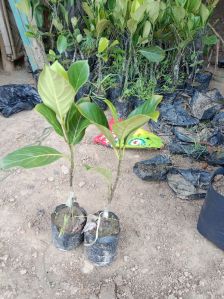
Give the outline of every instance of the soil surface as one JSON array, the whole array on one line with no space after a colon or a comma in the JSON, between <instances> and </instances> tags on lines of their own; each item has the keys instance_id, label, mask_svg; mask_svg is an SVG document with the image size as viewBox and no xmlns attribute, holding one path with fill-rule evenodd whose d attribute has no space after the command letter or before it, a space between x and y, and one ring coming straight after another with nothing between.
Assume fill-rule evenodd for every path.
<instances>
[{"instance_id":1,"label":"soil surface","mask_svg":"<svg viewBox=\"0 0 224 299\"><path fill-rule=\"evenodd\" d=\"M153 183L142 181L134 175L132 169L135 162L153 157L159 151L137 151L131 150L126 152L123 168L123 172L112 207L113 211L120 217L121 235L117 260L110 267L95 268L85 259L83 245L73 252L60 252L51 244L50 215L57 205L65 202L69 194L68 166L66 161L61 160L47 167L30 170L21 169L0 173L0 188L1 192L0 207L0 298L41 299L127 299L174 298L193 299L224 298L224 265L223 252L211 244L198 233L196 227L198 217L203 201L186 201L178 199L165 182ZM75 191L80 205L92 214L102 209L108 188L97 174L86 172L83 164L98 165L109 167L115 172L115 158L112 150L93 144L92 139L98 132L94 127L90 127L82 144L77 146L76 157ZM61 140L52 131L44 120L33 111L19 113L7 119L0 116L1 141L0 157L21 146L40 143L54 147L63 152L68 150ZM0 73L0 84L32 82L32 78L23 71L17 71L11 76ZM173 157L174 164L183 167L198 167L199 163L178 157ZM223 86L223 72L221 83L215 82L217 86Z\"/></svg>"}]
</instances>

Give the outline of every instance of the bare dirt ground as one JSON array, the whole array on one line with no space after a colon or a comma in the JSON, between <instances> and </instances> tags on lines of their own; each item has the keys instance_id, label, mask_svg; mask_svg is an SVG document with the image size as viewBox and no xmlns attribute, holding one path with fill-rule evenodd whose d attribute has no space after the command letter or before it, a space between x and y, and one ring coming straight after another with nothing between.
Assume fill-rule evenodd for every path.
<instances>
[{"instance_id":1,"label":"bare dirt ground","mask_svg":"<svg viewBox=\"0 0 224 299\"><path fill-rule=\"evenodd\" d=\"M143 182L133 174L132 169L135 162L152 157L157 151L127 151L123 167L123 173L112 208L121 220L121 236L118 257L111 267L95 268L85 260L83 245L73 252L60 252L51 245L50 216L56 205L64 202L68 195L68 178L66 161L60 160L48 167L31 170L20 170L0 173L0 299L8 299L52 299L56 298L71 299L127 299L174 298L193 299L224 298L224 265L223 252L204 239L196 230L197 220L203 201L184 201L176 198L165 182L157 183ZM84 163L108 166L115 170L115 161L112 150L92 144L92 137L98 132L91 126L84 141L76 150L76 172L75 176L76 194L80 204L91 214L103 208L106 191L106 187L96 174L86 172L83 167ZM40 142L63 151L68 150L54 133L47 130L48 124L33 111L19 113L7 119L0 116L0 127L1 135L0 157L19 147ZM23 71L17 71L11 76L0 73L0 84L33 82L30 76ZM175 158L174 163L183 166L197 167L197 163L181 158ZM223 82L215 85L223 86Z\"/></svg>"}]
</instances>

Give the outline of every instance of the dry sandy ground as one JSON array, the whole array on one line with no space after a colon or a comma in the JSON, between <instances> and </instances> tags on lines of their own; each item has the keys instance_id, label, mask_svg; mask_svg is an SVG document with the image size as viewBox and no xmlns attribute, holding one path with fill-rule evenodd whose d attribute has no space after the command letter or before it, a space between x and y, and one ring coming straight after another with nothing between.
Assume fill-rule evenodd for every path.
<instances>
[{"instance_id":1,"label":"dry sandy ground","mask_svg":"<svg viewBox=\"0 0 224 299\"><path fill-rule=\"evenodd\" d=\"M195 229L202 201L183 201L176 198L165 182L157 183L143 182L133 174L132 169L135 162L152 157L156 151L128 151L123 166L123 174L112 207L114 212L120 217L122 229L118 257L111 267L95 268L85 260L83 246L72 252L60 252L51 245L50 214L56 205L64 202L68 194L68 176L66 172L66 161L61 160L45 168L30 170L19 170L0 174L0 299L35 299L52 299L56 298L71 299L127 299L174 298L193 299L224 298L224 265L223 252L204 239ZM112 150L92 144L92 137L98 132L93 128L89 128L85 141L76 148L76 173L75 177L76 193L80 204L91 214L103 208L106 191L106 187L96 174L86 172L83 167L84 163L108 166L114 170L115 161ZM47 130L48 124L33 111L19 113L7 119L0 116L0 125L1 137L0 156L22 146L36 143L44 139L43 144L53 146L62 151L68 150L54 133ZM32 81L24 71L16 72L11 76L0 74L0 84ZM174 163L196 166L189 161L178 159Z\"/></svg>"}]
</instances>

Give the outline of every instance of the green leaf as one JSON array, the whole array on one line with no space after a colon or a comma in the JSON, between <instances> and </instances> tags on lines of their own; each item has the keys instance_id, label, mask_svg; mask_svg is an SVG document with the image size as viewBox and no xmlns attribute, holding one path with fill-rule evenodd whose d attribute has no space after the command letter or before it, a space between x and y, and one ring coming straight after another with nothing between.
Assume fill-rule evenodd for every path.
<instances>
[{"instance_id":1,"label":"green leaf","mask_svg":"<svg viewBox=\"0 0 224 299\"><path fill-rule=\"evenodd\" d=\"M67 39L64 35L60 35L57 40L57 49L60 54L61 54L66 51L66 50L68 46Z\"/></svg>"},{"instance_id":2,"label":"green leaf","mask_svg":"<svg viewBox=\"0 0 224 299\"><path fill-rule=\"evenodd\" d=\"M55 131L55 132L61 136L63 136L63 131L61 126L56 117L56 116L55 112L48 107L44 104L43 103L35 106L35 110L39 113L51 124Z\"/></svg>"},{"instance_id":3,"label":"green leaf","mask_svg":"<svg viewBox=\"0 0 224 299\"><path fill-rule=\"evenodd\" d=\"M101 167L96 167L88 165L85 165L86 170L88 171L92 171L96 172L102 176L106 179L107 183L111 184L112 180L112 172L108 169Z\"/></svg>"},{"instance_id":4,"label":"green leaf","mask_svg":"<svg viewBox=\"0 0 224 299\"><path fill-rule=\"evenodd\" d=\"M164 60L165 56L165 51L161 48L158 46L154 46L146 48L140 50L140 52L144 57L148 59L148 61L154 63L158 63Z\"/></svg>"},{"instance_id":5,"label":"green leaf","mask_svg":"<svg viewBox=\"0 0 224 299\"><path fill-rule=\"evenodd\" d=\"M109 48L112 48L119 44L119 41L118 40L114 40L110 45Z\"/></svg>"},{"instance_id":6,"label":"green leaf","mask_svg":"<svg viewBox=\"0 0 224 299\"><path fill-rule=\"evenodd\" d=\"M182 22L185 17L186 13L185 9L182 7L174 6L173 8L172 6L172 11L174 19L175 20L177 21L175 22Z\"/></svg>"},{"instance_id":7,"label":"green leaf","mask_svg":"<svg viewBox=\"0 0 224 299\"><path fill-rule=\"evenodd\" d=\"M176 4L181 6L184 7L187 1L188 0L175 0Z\"/></svg>"},{"instance_id":8,"label":"green leaf","mask_svg":"<svg viewBox=\"0 0 224 299\"><path fill-rule=\"evenodd\" d=\"M81 114L86 118L93 124L97 124L105 127L108 128L108 122L106 117L103 111L94 103L86 102L80 103L82 104L77 105L77 107Z\"/></svg>"},{"instance_id":9,"label":"green leaf","mask_svg":"<svg viewBox=\"0 0 224 299\"><path fill-rule=\"evenodd\" d=\"M40 6L40 2L38 0L38 2L33 8L34 13L33 11L33 13L36 21L37 27L39 28L43 27L44 23L44 10L42 6Z\"/></svg>"},{"instance_id":10,"label":"green leaf","mask_svg":"<svg viewBox=\"0 0 224 299\"><path fill-rule=\"evenodd\" d=\"M158 17L159 17L160 9L160 1L151 0L149 1L148 2L148 3L146 7L146 10L149 16L149 19L153 25L155 24Z\"/></svg>"},{"instance_id":11,"label":"green leaf","mask_svg":"<svg viewBox=\"0 0 224 299\"><path fill-rule=\"evenodd\" d=\"M109 10L113 10L116 6L116 0L108 0L108 2L107 2Z\"/></svg>"},{"instance_id":12,"label":"green leaf","mask_svg":"<svg viewBox=\"0 0 224 299\"><path fill-rule=\"evenodd\" d=\"M139 3L139 7L132 13L131 12L131 17L134 21L138 22L136 23L138 24L143 20L146 9L146 5L145 4L141 4L141 6Z\"/></svg>"},{"instance_id":13,"label":"green leaf","mask_svg":"<svg viewBox=\"0 0 224 299\"><path fill-rule=\"evenodd\" d=\"M187 8L188 12L193 12L191 13L196 14L198 11L201 5L201 2L203 1L199 0L193 0L195 1L190 0L190 1L188 0L188 3Z\"/></svg>"},{"instance_id":14,"label":"green leaf","mask_svg":"<svg viewBox=\"0 0 224 299\"><path fill-rule=\"evenodd\" d=\"M38 83L38 91L42 99L43 103L55 112L61 124L71 106L74 101L75 94L74 90L67 80L62 76L52 70L49 66L45 66L43 71L41 72Z\"/></svg>"},{"instance_id":15,"label":"green leaf","mask_svg":"<svg viewBox=\"0 0 224 299\"><path fill-rule=\"evenodd\" d=\"M92 100L88 97L83 97L79 99L76 103L77 105L85 102L89 102Z\"/></svg>"},{"instance_id":16,"label":"green leaf","mask_svg":"<svg viewBox=\"0 0 224 299\"><path fill-rule=\"evenodd\" d=\"M203 25L205 25L208 20L208 19L210 15L210 13L207 7L202 3L200 9L200 14L202 21Z\"/></svg>"},{"instance_id":17,"label":"green leaf","mask_svg":"<svg viewBox=\"0 0 224 299\"><path fill-rule=\"evenodd\" d=\"M129 19L127 22L127 27L131 34L134 35L135 31L136 33L137 27L137 21L136 21L133 19Z\"/></svg>"},{"instance_id":18,"label":"green leaf","mask_svg":"<svg viewBox=\"0 0 224 299\"><path fill-rule=\"evenodd\" d=\"M135 115L121 122L116 122L113 126L113 131L116 135L118 137L120 146L123 145L125 145L125 141L127 137L145 124L150 118L150 116L144 115Z\"/></svg>"},{"instance_id":19,"label":"green leaf","mask_svg":"<svg viewBox=\"0 0 224 299\"><path fill-rule=\"evenodd\" d=\"M78 34L76 38L77 42L80 43L82 43L80 42L84 39L83 38L82 34Z\"/></svg>"},{"instance_id":20,"label":"green leaf","mask_svg":"<svg viewBox=\"0 0 224 299\"><path fill-rule=\"evenodd\" d=\"M82 4L83 9L88 16L91 20L94 19L94 15L92 10L90 6L85 2Z\"/></svg>"},{"instance_id":21,"label":"green leaf","mask_svg":"<svg viewBox=\"0 0 224 299\"><path fill-rule=\"evenodd\" d=\"M118 121L118 115L117 111L115 107L112 103L112 102L108 100L104 100L105 104L106 103L110 110L113 118L114 118L115 121Z\"/></svg>"},{"instance_id":22,"label":"green leaf","mask_svg":"<svg viewBox=\"0 0 224 299\"><path fill-rule=\"evenodd\" d=\"M142 34L143 39L148 38L151 31L152 26L150 22L148 21L146 21L144 27L143 32L143 36Z\"/></svg>"},{"instance_id":23,"label":"green leaf","mask_svg":"<svg viewBox=\"0 0 224 299\"><path fill-rule=\"evenodd\" d=\"M56 29L60 32L63 30L63 24L61 23L59 18L53 18L52 23L52 25L54 25Z\"/></svg>"},{"instance_id":24,"label":"green leaf","mask_svg":"<svg viewBox=\"0 0 224 299\"><path fill-rule=\"evenodd\" d=\"M63 77L67 80L68 80L68 74L67 72L61 64L57 61L56 61L50 66L51 70L52 70ZM49 53L50 55L50 50Z\"/></svg>"},{"instance_id":25,"label":"green leaf","mask_svg":"<svg viewBox=\"0 0 224 299\"><path fill-rule=\"evenodd\" d=\"M15 167L20 167L28 169L47 165L54 162L59 159L63 156L63 154L52 148L44 146L29 146L22 148L15 151L9 154L5 157L0 160L0 169L7 169Z\"/></svg>"},{"instance_id":26,"label":"green leaf","mask_svg":"<svg viewBox=\"0 0 224 299\"><path fill-rule=\"evenodd\" d=\"M61 12L63 16L63 18L66 22L67 25L69 25L69 13L61 3L59 3L59 5Z\"/></svg>"},{"instance_id":27,"label":"green leaf","mask_svg":"<svg viewBox=\"0 0 224 299\"><path fill-rule=\"evenodd\" d=\"M16 8L23 13L28 17L31 16L31 5L30 0L21 0L16 3Z\"/></svg>"},{"instance_id":28,"label":"green leaf","mask_svg":"<svg viewBox=\"0 0 224 299\"><path fill-rule=\"evenodd\" d=\"M68 75L70 84L72 85L76 93L77 93L80 88L88 81L90 71L89 69L89 65L87 60L80 60L82 61L78 61L72 64L68 70Z\"/></svg>"},{"instance_id":29,"label":"green leaf","mask_svg":"<svg viewBox=\"0 0 224 299\"><path fill-rule=\"evenodd\" d=\"M158 117L158 113L156 110L157 107L162 100L163 97L160 95L153 95L151 99L146 101L141 105L131 112L128 117L129 118L133 116L138 115L140 114L149 116L154 120L156 121Z\"/></svg>"},{"instance_id":30,"label":"green leaf","mask_svg":"<svg viewBox=\"0 0 224 299\"><path fill-rule=\"evenodd\" d=\"M98 124L95 124L95 125L102 134L106 137L110 144L113 148L116 152L117 151L116 149L116 145L115 138L111 131L108 128Z\"/></svg>"},{"instance_id":31,"label":"green leaf","mask_svg":"<svg viewBox=\"0 0 224 299\"><path fill-rule=\"evenodd\" d=\"M216 35L210 35L208 36L203 36L202 38L203 44L209 46L216 45L219 39L218 39Z\"/></svg>"},{"instance_id":32,"label":"green leaf","mask_svg":"<svg viewBox=\"0 0 224 299\"><path fill-rule=\"evenodd\" d=\"M96 26L96 32L98 37L102 34L105 29L108 28L109 24L110 26L110 21L105 19L103 19L99 21Z\"/></svg>"},{"instance_id":33,"label":"green leaf","mask_svg":"<svg viewBox=\"0 0 224 299\"><path fill-rule=\"evenodd\" d=\"M100 39L98 47L98 52L99 54L103 52L108 48L109 44L109 40L106 38L104 37Z\"/></svg>"},{"instance_id":34,"label":"green leaf","mask_svg":"<svg viewBox=\"0 0 224 299\"><path fill-rule=\"evenodd\" d=\"M72 144L76 144L80 143L83 138L84 137L86 128L90 125L90 123L88 119L84 118L77 108L77 106L73 103L67 115L66 124L66 130L68 133L69 143Z\"/></svg>"}]
</instances>

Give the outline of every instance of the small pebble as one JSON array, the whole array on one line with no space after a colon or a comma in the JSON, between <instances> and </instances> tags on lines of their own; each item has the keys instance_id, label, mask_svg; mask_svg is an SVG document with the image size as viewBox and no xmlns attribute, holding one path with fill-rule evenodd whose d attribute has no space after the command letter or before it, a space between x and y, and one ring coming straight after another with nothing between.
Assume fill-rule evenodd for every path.
<instances>
[{"instance_id":1,"label":"small pebble","mask_svg":"<svg viewBox=\"0 0 224 299\"><path fill-rule=\"evenodd\" d=\"M68 167L67 167L64 165L62 165L61 168L62 173L65 175L69 174L69 170Z\"/></svg>"},{"instance_id":2,"label":"small pebble","mask_svg":"<svg viewBox=\"0 0 224 299\"><path fill-rule=\"evenodd\" d=\"M94 268L94 267L90 262L86 261L84 261L84 264L81 270L84 274L88 274L92 272Z\"/></svg>"},{"instance_id":3,"label":"small pebble","mask_svg":"<svg viewBox=\"0 0 224 299\"><path fill-rule=\"evenodd\" d=\"M11 198L10 197L9 202L15 202L15 198Z\"/></svg>"},{"instance_id":4,"label":"small pebble","mask_svg":"<svg viewBox=\"0 0 224 299\"><path fill-rule=\"evenodd\" d=\"M146 268L144 269L142 269L141 272L143 274L145 274L150 270Z\"/></svg>"},{"instance_id":5,"label":"small pebble","mask_svg":"<svg viewBox=\"0 0 224 299\"><path fill-rule=\"evenodd\" d=\"M24 275L28 272L27 271L26 269L22 269L20 272L21 275Z\"/></svg>"},{"instance_id":6,"label":"small pebble","mask_svg":"<svg viewBox=\"0 0 224 299\"><path fill-rule=\"evenodd\" d=\"M48 180L49 182L53 182L54 181L54 177L49 177Z\"/></svg>"},{"instance_id":7,"label":"small pebble","mask_svg":"<svg viewBox=\"0 0 224 299\"><path fill-rule=\"evenodd\" d=\"M82 181L82 182L79 183L79 187L82 188L86 185L86 183Z\"/></svg>"},{"instance_id":8,"label":"small pebble","mask_svg":"<svg viewBox=\"0 0 224 299\"><path fill-rule=\"evenodd\" d=\"M34 252L32 255L33 258L37 258L37 252Z\"/></svg>"},{"instance_id":9,"label":"small pebble","mask_svg":"<svg viewBox=\"0 0 224 299\"><path fill-rule=\"evenodd\" d=\"M124 261L127 262L129 261L129 256L124 256Z\"/></svg>"},{"instance_id":10,"label":"small pebble","mask_svg":"<svg viewBox=\"0 0 224 299\"><path fill-rule=\"evenodd\" d=\"M1 260L5 262L8 260L9 256L7 255L3 255L5 256L0 257L0 261Z\"/></svg>"}]
</instances>

